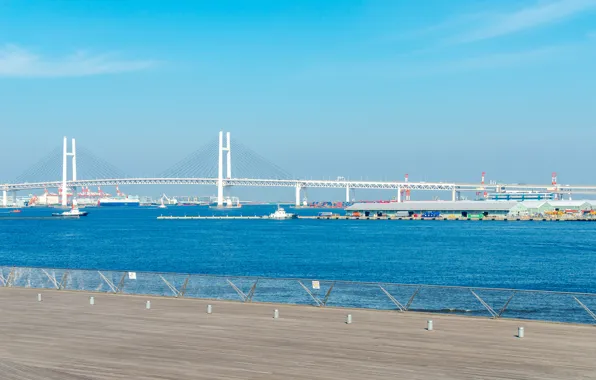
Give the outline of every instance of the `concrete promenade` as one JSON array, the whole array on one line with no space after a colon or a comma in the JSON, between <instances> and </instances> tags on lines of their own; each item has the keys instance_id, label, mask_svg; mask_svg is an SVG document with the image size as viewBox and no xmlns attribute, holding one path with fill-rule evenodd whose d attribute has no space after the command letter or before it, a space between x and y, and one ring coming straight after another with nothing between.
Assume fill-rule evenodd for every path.
<instances>
[{"instance_id":1,"label":"concrete promenade","mask_svg":"<svg viewBox=\"0 0 596 380\"><path fill-rule=\"evenodd\" d=\"M332 379L596 379L596 326L559 324L529 321L495 320L466 317L368 310L328 309L303 306L235 303L189 299L175 299L0 287L0 379L9 379ZM525 327L525 337L521 339L515 337L518 325ZM425 331L428 318L434 321L434 331ZM353 324L344 323L347 313L352 314ZM206 314L207 303L213 305L213 314ZM279 309L280 319L273 319L273 309ZM95 305L89 305L89 295L95 296ZM151 300L151 310L145 308L145 300ZM42 293L42 302L37 301L37 293Z\"/></svg>"}]
</instances>

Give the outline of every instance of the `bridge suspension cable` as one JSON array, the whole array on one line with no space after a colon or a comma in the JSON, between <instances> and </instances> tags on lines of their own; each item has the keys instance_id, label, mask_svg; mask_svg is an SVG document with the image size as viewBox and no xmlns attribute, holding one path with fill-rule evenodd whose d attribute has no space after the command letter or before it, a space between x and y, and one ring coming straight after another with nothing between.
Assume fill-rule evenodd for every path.
<instances>
[{"instance_id":1,"label":"bridge suspension cable","mask_svg":"<svg viewBox=\"0 0 596 380\"><path fill-rule=\"evenodd\" d=\"M37 182L55 181L57 179L61 177L62 157L62 147L58 146L47 154L34 164L32 165L15 178L14 183Z\"/></svg>"},{"instance_id":2,"label":"bridge suspension cable","mask_svg":"<svg viewBox=\"0 0 596 380\"><path fill-rule=\"evenodd\" d=\"M114 165L103 159L98 157L89 150L83 147L78 147L77 152L77 177L80 179L97 179L120 178L126 178L127 176L123 171Z\"/></svg>"},{"instance_id":3,"label":"bridge suspension cable","mask_svg":"<svg viewBox=\"0 0 596 380\"><path fill-rule=\"evenodd\" d=\"M218 139L213 139L195 151L165 170L158 174L157 177L164 178L213 178L217 177L218 163L217 164L218 150Z\"/></svg>"},{"instance_id":4,"label":"bridge suspension cable","mask_svg":"<svg viewBox=\"0 0 596 380\"><path fill-rule=\"evenodd\" d=\"M232 139L232 154L234 158L234 165L232 173L234 178L264 178L284 180L292 179L292 175L288 172L274 163L254 151L243 144Z\"/></svg>"}]
</instances>

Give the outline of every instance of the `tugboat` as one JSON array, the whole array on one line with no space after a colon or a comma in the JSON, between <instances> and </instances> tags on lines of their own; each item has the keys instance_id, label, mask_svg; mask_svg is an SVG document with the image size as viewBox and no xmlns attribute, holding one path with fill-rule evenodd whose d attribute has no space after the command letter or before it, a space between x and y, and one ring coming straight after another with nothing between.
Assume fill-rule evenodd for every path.
<instances>
[{"instance_id":1,"label":"tugboat","mask_svg":"<svg viewBox=\"0 0 596 380\"><path fill-rule=\"evenodd\" d=\"M269 219L281 220L292 219L296 219L297 215L296 214L288 213L282 208L278 206L278 209L273 213L268 216Z\"/></svg>"},{"instance_id":2,"label":"tugboat","mask_svg":"<svg viewBox=\"0 0 596 380\"><path fill-rule=\"evenodd\" d=\"M73 204L71 210L65 211L61 213L52 213L52 216L57 217L75 217L77 218L83 216L87 216L88 212L84 211L80 211L76 205L76 202L73 202Z\"/></svg>"}]
</instances>

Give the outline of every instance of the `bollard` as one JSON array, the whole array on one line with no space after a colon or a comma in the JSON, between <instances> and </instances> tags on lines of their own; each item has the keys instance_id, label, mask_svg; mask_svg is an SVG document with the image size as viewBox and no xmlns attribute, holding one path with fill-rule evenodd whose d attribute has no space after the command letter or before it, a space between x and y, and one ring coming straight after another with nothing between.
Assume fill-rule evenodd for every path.
<instances>
[{"instance_id":1,"label":"bollard","mask_svg":"<svg viewBox=\"0 0 596 380\"><path fill-rule=\"evenodd\" d=\"M275 319L278 319L279 317L279 310L277 309L274 310L274 314L273 318Z\"/></svg>"},{"instance_id":2,"label":"bollard","mask_svg":"<svg viewBox=\"0 0 596 380\"><path fill-rule=\"evenodd\" d=\"M94 298L92 295L89 299L89 301L90 305L94 305Z\"/></svg>"},{"instance_id":3,"label":"bollard","mask_svg":"<svg viewBox=\"0 0 596 380\"><path fill-rule=\"evenodd\" d=\"M524 327L518 327L518 333L517 337L520 338L524 338Z\"/></svg>"},{"instance_id":4,"label":"bollard","mask_svg":"<svg viewBox=\"0 0 596 380\"><path fill-rule=\"evenodd\" d=\"M428 320L427 323L427 331L433 331L433 322L432 320Z\"/></svg>"},{"instance_id":5,"label":"bollard","mask_svg":"<svg viewBox=\"0 0 596 380\"><path fill-rule=\"evenodd\" d=\"M42 300L42 295L40 294L38 294L37 297L38 302L41 302Z\"/></svg>"},{"instance_id":6,"label":"bollard","mask_svg":"<svg viewBox=\"0 0 596 380\"><path fill-rule=\"evenodd\" d=\"M207 305L207 314L212 314L212 305Z\"/></svg>"},{"instance_id":7,"label":"bollard","mask_svg":"<svg viewBox=\"0 0 596 380\"><path fill-rule=\"evenodd\" d=\"M347 324L351 324L352 322L352 316L353 315L349 314L346 316L346 320L345 323Z\"/></svg>"},{"instance_id":8,"label":"bollard","mask_svg":"<svg viewBox=\"0 0 596 380\"><path fill-rule=\"evenodd\" d=\"M150 309L151 307L151 303L148 299L146 302L146 309Z\"/></svg>"}]
</instances>

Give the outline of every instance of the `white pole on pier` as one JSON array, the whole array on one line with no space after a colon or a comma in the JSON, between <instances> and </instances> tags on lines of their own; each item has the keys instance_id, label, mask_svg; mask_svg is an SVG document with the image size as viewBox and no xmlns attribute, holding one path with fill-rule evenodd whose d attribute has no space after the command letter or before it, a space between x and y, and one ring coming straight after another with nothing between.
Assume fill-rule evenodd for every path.
<instances>
[{"instance_id":1,"label":"white pole on pier","mask_svg":"<svg viewBox=\"0 0 596 380\"><path fill-rule=\"evenodd\" d=\"M223 131L219 131L219 146L218 151L219 151L218 174L218 180L217 184L218 188L217 201L217 206L222 208L223 204Z\"/></svg>"},{"instance_id":2,"label":"white pole on pier","mask_svg":"<svg viewBox=\"0 0 596 380\"><path fill-rule=\"evenodd\" d=\"M67 207L67 190L66 186L67 178L67 137L63 137L63 161L62 186L61 203L63 207Z\"/></svg>"}]
</instances>

